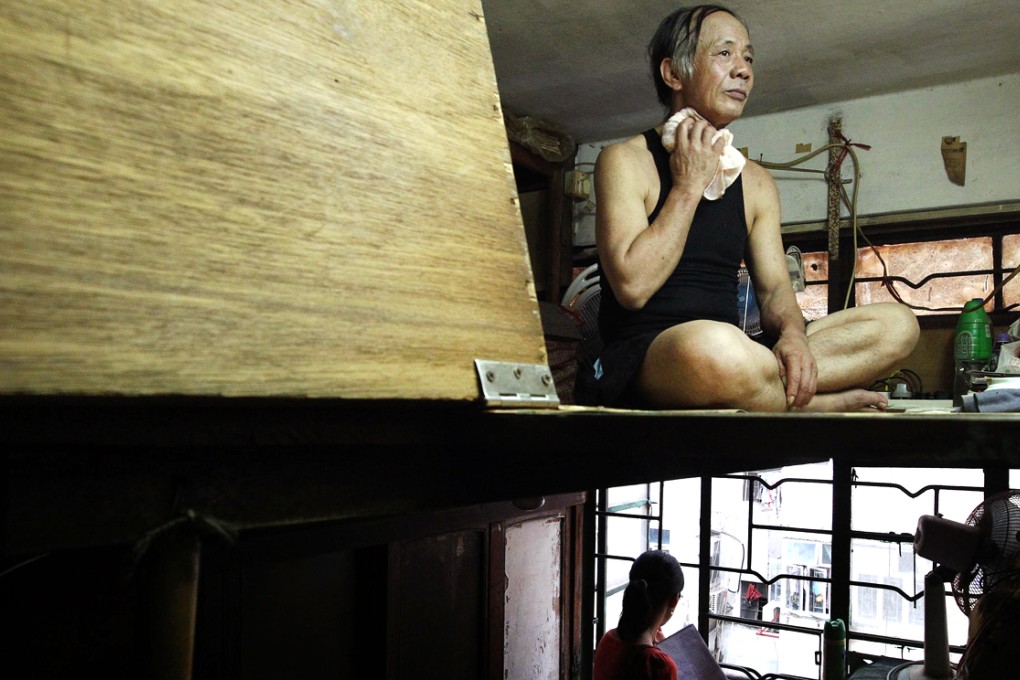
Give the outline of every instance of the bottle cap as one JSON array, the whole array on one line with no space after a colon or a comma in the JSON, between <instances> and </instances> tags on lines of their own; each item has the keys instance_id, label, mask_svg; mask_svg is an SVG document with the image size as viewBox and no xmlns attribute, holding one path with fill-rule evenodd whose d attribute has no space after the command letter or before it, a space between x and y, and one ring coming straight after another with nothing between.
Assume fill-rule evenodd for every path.
<instances>
[{"instance_id":1,"label":"bottle cap","mask_svg":"<svg viewBox=\"0 0 1020 680\"><path fill-rule=\"evenodd\" d=\"M823 627L823 637L828 638L845 638L845 625L841 619L834 619L825 623Z\"/></svg>"},{"instance_id":2,"label":"bottle cap","mask_svg":"<svg viewBox=\"0 0 1020 680\"><path fill-rule=\"evenodd\" d=\"M965 304L963 311L964 313L976 311L984 306L983 299L981 298L973 298Z\"/></svg>"}]
</instances>

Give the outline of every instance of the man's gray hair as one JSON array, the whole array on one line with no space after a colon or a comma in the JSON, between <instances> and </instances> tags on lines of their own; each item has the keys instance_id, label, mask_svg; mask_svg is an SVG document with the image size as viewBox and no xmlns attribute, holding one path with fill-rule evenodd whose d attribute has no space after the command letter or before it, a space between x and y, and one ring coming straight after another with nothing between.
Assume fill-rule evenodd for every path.
<instances>
[{"instance_id":1,"label":"man's gray hair","mask_svg":"<svg viewBox=\"0 0 1020 680\"><path fill-rule=\"evenodd\" d=\"M668 109L671 105L672 90L664 81L660 72L660 65L663 59L669 58L674 72L685 80L693 75L695 57L702 25L705 18L716 12L726 12L746 26L745 22L731 10L723 6L707 4L690 7L682 7L663 19L648 46L649 65L660 103Z\"/></svg>"}]
</instances>

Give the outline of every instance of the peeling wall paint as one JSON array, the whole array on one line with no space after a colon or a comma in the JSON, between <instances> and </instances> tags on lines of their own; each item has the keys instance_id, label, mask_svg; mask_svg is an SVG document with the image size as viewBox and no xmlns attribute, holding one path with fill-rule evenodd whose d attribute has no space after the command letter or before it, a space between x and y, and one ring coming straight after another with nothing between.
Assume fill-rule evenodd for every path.
<instances>
[{"instance_id":1,"label":"peeling wall paint","mask_svg":"<svg viewBox=\"0 0 1020 680\"><path fill-rule=\"evenodd\" d=\"M507 584L505 594L504 679L509 680L557 680L560 676L559 664L561 621L560 617L562 542L562 516L532 520L509 526L506 531L506 576Z\"/></svg>"}]
</instances>

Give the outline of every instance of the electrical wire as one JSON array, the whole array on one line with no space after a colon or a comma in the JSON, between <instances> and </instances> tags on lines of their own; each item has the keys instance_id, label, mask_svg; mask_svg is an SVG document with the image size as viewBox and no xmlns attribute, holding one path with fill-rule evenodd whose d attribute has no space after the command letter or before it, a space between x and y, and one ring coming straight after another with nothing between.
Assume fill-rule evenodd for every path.
<instances>
[{"instance_id":1,"label":"electrical wire","mask_svg":"<svg viewBox=\"0 0 1020 680\"><path fill-rule=\"evenodd\" d=\"M775 170L813 173L825 175L830 181L840 181L839 189L842 203L848 209L853 243L854 262L842 309L848 309L850 302L850 296L856 283L859 263L858 251L859 247L858 236L862 238L875 255L882 267L882 284L896 302L915 310L939 312L961 312L965 306L934 308L910 303L904 300L895 288L894 282L888 271L888 267L878 248L872 243L858 223L858 195L860 179L860 163L851 140L845 139L841 142L828 144L812 152L785 163L779 163L759 160L759 165L768 169ZM795 167L831 149L839 149L850 158L853 171L852 193L848 194L840 178L829 177L829 169L824 170ZM1020 273L1020 264L996 286L983 300L983 305L987 305L1008 283Z\"/></svg>"},{"instance_id":2,"label":"electrical wire","mask_svg":"<svg viewBox=\"0 0 1020 680\"><path fill-rule=\"evenodd\" d=\"M895 288L893 279L889 274L887 265L876 246L875 247L867 237L861 229L860 234L880 262L883 271L882 280L882 285L887 288L891 296L898 302L912 309L928 311L955 312L961 312L964 307L940 307L936 308L908 303L899 294ZM990 301L1014 278L1020 273L1020 264L992 290L982 301L982 305L986 305Z\"/></svg>"},{"instance_id":3,"label":"electrical wire","mask_svg":"<svg viewBox=\"0 0 1020 680\"><path fill-rule=\"evenodd\" d=\"M893 392L895 384L905 384L912 394L921 394L923 391L923 384L919 375L915 372L908 369L900 369L887 378L877 380L867 389L874 390L877 388L884 388L884 391Z\"/></svg>"},{"instance_id":4,"label":"electrical wire","mask_svg":"<svg viewBox=\"0 0 1020 680\"><path fill-rule=\"evenodd\" d=\"M895 375L900 375L906 378L912 389L915 394L923 392L923 383L919 374L909 369L900 369Z\"/></svg>"},{"instance_id":5,"label":"electrical wire","mask_svg":"<svg viewBox=\"0 0 1020 680\"><path fill-rule=\"evenodd\" d=\"M35 562L48 557L51 553L42 553L23 560L4 569L0 574L0 579L2 579L14 572Z\"/></svg>"},{"instance_id":6,"label":"electrical wire","mask_svg":"<svg viewBox=\"0 0 1020 680\"><path fill-rule=\"evenodd\" d=\"M965 306L935 308L908 303L899 294L889 273L887 265L878 248L872 243L858 223L857 218L857 187L860 176L857 155L847 141L847 150L852 159L855 173L853 197L849 197L844 186L839 187L844 205L848 206L852 219L853 241L853 250L855 254L855 260L850 282L848 286L844 309L849 305L849 296L856 280L858 262L858 235L864 240L880 262L883 271L882 284L897 302L915 310L931 311L962 312ZM987 305L1005 285L1020 273L1020 264L990 292L982 301L982 305Z\"/></svg>"}]
</instances>

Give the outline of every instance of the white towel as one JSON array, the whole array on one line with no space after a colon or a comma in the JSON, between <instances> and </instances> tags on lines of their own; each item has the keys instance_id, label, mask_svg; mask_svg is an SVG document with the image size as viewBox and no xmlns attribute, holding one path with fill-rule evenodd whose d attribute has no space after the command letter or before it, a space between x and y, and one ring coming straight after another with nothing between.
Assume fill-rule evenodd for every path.
<instances>
[{"instance_id":1,"label":"white towel","mask_svg":"<svg viewBox=\"0 0 1020 680\"><path fill-rule=\"evenodd\" d=\"M709 200L716 200L724 195L725 191L736 179L740 174L746 162L746 158L732 146L733 134L727 130L723 129L716 132L711 141L713 145L722 137L725 145L720 157L719 167L711 182L705 190L703 196ZM674 149L677 129L681 121L689 117L701 119L700 115L691 108L684 108L672 115L664 124L661 137L663 145L669 153Z\"/></svg>"}]
</instances>

